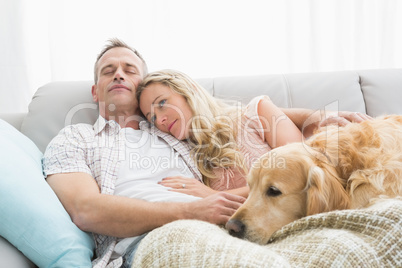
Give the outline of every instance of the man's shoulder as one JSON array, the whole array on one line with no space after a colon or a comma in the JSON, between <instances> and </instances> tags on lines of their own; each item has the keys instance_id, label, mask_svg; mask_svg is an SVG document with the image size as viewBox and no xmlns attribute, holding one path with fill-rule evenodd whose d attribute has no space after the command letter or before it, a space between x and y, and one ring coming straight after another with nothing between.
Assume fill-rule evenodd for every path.
<instances>
[{"instance_id":1,"label":"man's shoulder","mask_svg":"<svg viewBox=\"0 0 402 268\"><path fill-rule=\"evenodd\" d=\"M93 140L95 136L95 132L93 126L89 124L80 123L78 124L68 125L61 129L56 136L52 139L48 145L48 147L62 144L66 145L70 143L75 144L83 142L88 143L88 142Z\"/></svg>"},{"instance_id":2,"label":"man's shoulder","mask_svg":"<svg viewBox=\"0 0 402 268\"><path fill-rule=\"evenodd\" d=\"M80 123L78 124L68 125L61 129L57 135L50 141L46 148L45 153L45 157L50 157L67 151L86 150L94 146L93 143L95 139L95 133L92 125Z\"/></svg>"},{"instance_id":3,"label":"man's shoulder","mask_svg":"<svg viewBox=\"0 0 402 268\"><path fill-rule=\"evenodd\" d=\"M77 123L79 124L74 124L65 126L60 132L59 134L68 134L81 133L90 134L94 134L94 126L89 124L81 123Z\"/></svg>"}]
</instances>

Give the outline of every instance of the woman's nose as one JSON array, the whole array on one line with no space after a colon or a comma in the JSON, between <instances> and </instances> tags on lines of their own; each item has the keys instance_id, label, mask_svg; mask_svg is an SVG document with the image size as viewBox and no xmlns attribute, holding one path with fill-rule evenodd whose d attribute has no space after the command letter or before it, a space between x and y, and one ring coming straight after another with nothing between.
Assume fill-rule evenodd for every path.
<instances>
[{"instance_id":1,"label":"woman's nose","mask_svg":"<svg viewBox=\"0 0 402 268\"><path fill-rule=\"evenodd\" d=\"M159 114L157 117L157 124L159 125L163 125L167 122L167 118L165 114Z\"/></svg>"}]
</instances>

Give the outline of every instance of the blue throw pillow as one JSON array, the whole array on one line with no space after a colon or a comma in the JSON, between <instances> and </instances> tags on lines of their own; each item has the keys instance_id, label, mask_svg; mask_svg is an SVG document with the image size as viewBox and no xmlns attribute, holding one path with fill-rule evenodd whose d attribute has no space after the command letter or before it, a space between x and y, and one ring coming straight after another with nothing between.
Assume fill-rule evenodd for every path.
<instances>
[{"instance_id":1,"label":"blue throw pillow","mask_svg":"<svg viewBox=\"0 0 402 268\"><path fill-rule=\"evenodd\" d=\"M0 235L5 238L39 267L92 267L91 263L94 247L94 242L91 235L82 231L75 226L55 194L44 179L41 162L42 154L33 142L5 121L0 119L0 224Z\"/></svg>"}]
</instances>

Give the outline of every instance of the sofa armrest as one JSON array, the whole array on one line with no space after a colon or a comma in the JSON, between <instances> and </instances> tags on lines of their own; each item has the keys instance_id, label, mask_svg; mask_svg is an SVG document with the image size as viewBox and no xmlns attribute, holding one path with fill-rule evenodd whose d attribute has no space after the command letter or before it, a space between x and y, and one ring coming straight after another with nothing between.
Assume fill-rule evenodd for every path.
<instances>
[{"instance_id":1,"label":"sofa armrest","mask_svg":"<svg viewBox=\"0 0 402 268\"><path fill-rule=\"evenodd\" d=\"M5 267L26 268L31 268L38 267L34 264L27 258L18 250L7 241L7 240L0 236L0 267Z\"/></svg>"},{"instance_id":2,"label":"sofa armrest","mask_svg":"<svg viewBox=\"0 0 402 268\"><path fill-rule=\"evenodd\" d=\"M25 118L26 114L27 113L0 113L0 119L2 119L9 123L13 126L20 131L23 120Z\"/></svg>"}]
</instances>

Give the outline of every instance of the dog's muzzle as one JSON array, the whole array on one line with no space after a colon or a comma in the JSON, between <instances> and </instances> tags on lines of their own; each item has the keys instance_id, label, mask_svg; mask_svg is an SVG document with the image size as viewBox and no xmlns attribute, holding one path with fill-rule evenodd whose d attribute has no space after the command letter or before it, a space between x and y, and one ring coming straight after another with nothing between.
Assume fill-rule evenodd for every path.
<instances>
[{"instance_id":1,"label":"dog's muzzle","mask_svg":"<svg viewBox=\"0 0 402 268\"><path fill-rule=\"evenodd\" d=\"M228 221L225 226L228 231L229 231L229 234L235 237L242 238L244 238L246 227L244 223L242 221L234 219L232 219Z\"/></svg>"}]
</instances>

